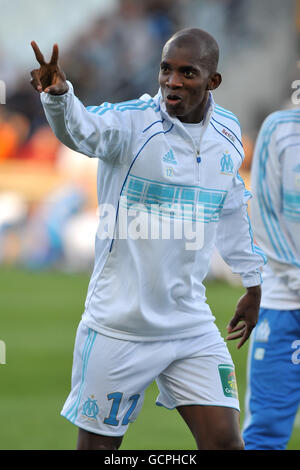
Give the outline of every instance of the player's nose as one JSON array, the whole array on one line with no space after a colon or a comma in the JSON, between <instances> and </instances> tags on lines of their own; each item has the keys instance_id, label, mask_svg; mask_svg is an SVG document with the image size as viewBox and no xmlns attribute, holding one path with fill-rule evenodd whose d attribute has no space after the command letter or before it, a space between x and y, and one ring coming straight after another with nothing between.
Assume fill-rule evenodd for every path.
<instances>
[{"instance_id":1,"label":"player's nose","mask_svg":"<svg viewBox=\"0 0 300 470\"><path fill-rule=\"evenodd\" d=\"M183 83L180 75L174 71L175 72L170 72L166 81L166 85L169 89L173 89L180 88L183 86Z\"/></svg>"}]
</instances>

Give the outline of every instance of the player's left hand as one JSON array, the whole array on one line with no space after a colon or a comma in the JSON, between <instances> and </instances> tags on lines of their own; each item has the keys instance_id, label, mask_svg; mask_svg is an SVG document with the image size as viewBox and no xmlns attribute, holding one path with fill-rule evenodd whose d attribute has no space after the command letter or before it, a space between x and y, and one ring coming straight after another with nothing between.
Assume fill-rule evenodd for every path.
<instances>
[{"instance_id":1,"label":"player's left hand","mask_svg":"<svg viewBox=\"0 0 300 470\"><path fill-rule=\"evenodd\" d=\"M232 318L227 327L228 335L226 339L229 340L241 339L237 346L238 349L246 342L250 335L258 320L259 309L260 305L261 295L261 286L255 286L247 289L247 292L240 299L237 305L234 317Z\"/></svg>"}]
</instances>

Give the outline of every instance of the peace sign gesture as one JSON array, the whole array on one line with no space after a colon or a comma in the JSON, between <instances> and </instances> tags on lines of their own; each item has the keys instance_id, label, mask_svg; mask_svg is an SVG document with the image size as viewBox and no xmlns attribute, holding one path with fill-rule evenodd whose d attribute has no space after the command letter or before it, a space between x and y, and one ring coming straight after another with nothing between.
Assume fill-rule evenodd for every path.
<instances>
[{"instance_id":1,"label":"peace sign gesture","mask_svg":"<svg viewBox=\"0 0 300 470\"><path fill-rule=\"evenodd\" d=\"M32 77L31 84L37 91L41 93L43 91L50 94L55 95L60 95L66 93L68 90L68 85L66 81L66 77L64 73L60 68L58 64L58 60L59 52L57 43L53 47L52 56L50 62L46 64L44 57L35 41L32 41L31 44L35 54L35 56L41 67L32 71L31 74Z\"/></svg>"}]
</instances>

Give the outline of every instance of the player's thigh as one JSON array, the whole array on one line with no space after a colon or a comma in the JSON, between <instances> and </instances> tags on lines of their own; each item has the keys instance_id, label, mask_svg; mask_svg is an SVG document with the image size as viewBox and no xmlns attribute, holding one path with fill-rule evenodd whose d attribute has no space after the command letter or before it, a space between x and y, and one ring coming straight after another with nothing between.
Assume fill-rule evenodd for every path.
<instances>
[{"instance_id":1,"label":"player's thigh","mask_svg":"<svg viewBox=\"0 0 300 470\"><path fill-rule=\"evenodd\" d=\"M170 362L165 346L159 342L148 343L124 341L102 335L89 328L81 322L78 329L74 351L72 378L72 387L61 414L71 422L88 433L80 432L79 437L79 442L94 442L96 438L92 434L117 438L116 442L124 435L130 423L136 419L142 407L145 390L166 365L164 361Z\"/></svg>"},{"instance_id":2,"label":"player's thigh","mask_svg":"<svg viewBox=\"0 0 300 470\"><path fill-rule=\"evenodd\" d=\"M180 413L187 423L195 438L199 448L242 448L242 441L239 429L239 401L234 366L230 354L224 341L217 330L201 337L178 341L178 352L177 359L164 370L156 380L160 391L157 403L170 409L177 408Z\"/></svg>"},{"instance_id":3,"label":"player's thigh","mask_svg":"<svg viewBox=\"0 0 300 470\"><path fill-rule=\"evenodd\" d=\"M252 336L249 351L248 396L247 394L248 403L252 401L254 406L265 408L269 404L276 405L284 411L289 404L294 406L300 402L300 390L299 386L300 374L300 310L290 311L281 311L266 309L261 309L259 319Z\"/></svg>"},{"instance_id":4,"label":"player's thigh","mask_svg":"<svg viewBox=\"0 0 300 470\"><path fill-rule=\"evenodd\" d=\"M191 431L196 441L198 449L203 450L244 450L244 445L240 431L240 414L238 410L220 406L206 406L193 405L189 406L179 406L177 409Z\"/></svg>"},{"instance_id":5,"label":"player's thigh","mask_svg":"<svg viewBox=\"0 0 300 470\"><path fill-rule=\"evenodd\" d=\"M123 437L113 436L105 436L89 432L83 429L79 428L78 435L77 446L77 450L118 450L122 442Z\"/></svg>"},{"instance_id":6,"label":"player's thigh","mask_svg":"<svg viewBox=\"0 0 300 470\"><path fill-rule=\"evenodd\" d=\"M300 390L299 386L300 376L300 363L299 359L300 343L300 329L299 325L300 311L281 311L266 309L260 309L259 319L250 342L249 355L248 385L246 399L246 411L243 435L247 449L284 449L290 437L294 420L300 401Z\"/></svg>"}]
</instances>

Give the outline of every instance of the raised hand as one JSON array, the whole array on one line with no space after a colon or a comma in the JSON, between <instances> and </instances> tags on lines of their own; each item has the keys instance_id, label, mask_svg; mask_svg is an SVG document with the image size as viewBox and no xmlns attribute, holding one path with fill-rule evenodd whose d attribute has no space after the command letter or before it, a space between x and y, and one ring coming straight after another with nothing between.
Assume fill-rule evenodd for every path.
<instances>
[{"instance_id":1,"label":"raised hand","mask_svg":"<svg viewBox=\"0 0 300 470\"><path fill-rule=\"evenodd\" d=\"M57 43L53 47L52 56L50 62L46 63L44 57L35 41L31 41L31 45L34 51L36 58L41 67L30 72L32 77L31 84L37 91L41 93L43 91L52 95L59 95L63 94L67 92L69 87L66 81L66 77L64 73L60 68L58 64L58 60L59 52Z\"/></svg>"}]
</instances>

